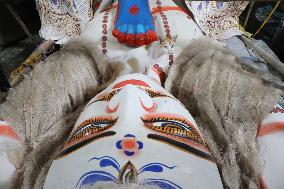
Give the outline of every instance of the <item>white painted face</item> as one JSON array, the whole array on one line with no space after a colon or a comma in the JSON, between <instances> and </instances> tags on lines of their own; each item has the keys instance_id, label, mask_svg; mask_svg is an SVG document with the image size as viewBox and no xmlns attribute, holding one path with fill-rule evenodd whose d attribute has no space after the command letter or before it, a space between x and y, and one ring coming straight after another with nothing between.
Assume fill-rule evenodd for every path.
<instances>
[{"instance_id":1,"label":"white painted face","mask_svg":"<svg viewBox=\"0 0 284 189\"><path fill-rule=\"evenodd\" d=\"M120 77L106 89L91 100L87 105L79 117L72 132L59 157L53 162L46 179L45 188L83 188L87 185L95 185L103 181L119 183L134 183L142 185L152 185L168 189L193 187L191 188L223 188L217 168L192 117L182 104L170 94L165 91L158 83L147 76L142 74L131 74Z\"/></svg>"}]
</instances>

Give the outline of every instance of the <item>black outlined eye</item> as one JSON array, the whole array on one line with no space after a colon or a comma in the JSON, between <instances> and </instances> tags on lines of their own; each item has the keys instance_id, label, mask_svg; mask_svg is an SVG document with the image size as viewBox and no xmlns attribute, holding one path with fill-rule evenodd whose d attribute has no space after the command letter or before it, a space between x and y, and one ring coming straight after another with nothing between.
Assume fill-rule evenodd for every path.
<instances>
[{"instance_id":1,"label":"black outlined eye","mask_svg":"<svg viewBox=\"0 0 284 189\"><path fill-rule=\"evenodd\" d=\"M97 140L104 137L112 136L116 134L116 132L108 130L112 127L112 126L116 124L118 118L106 117L94 117L86 120L81 123L76 130L72 133L70 138L69 139L65 144L61 152L59 153L58 158L60 158L66 155L71 153L76 150L82 147L90 142Z\"/></svg>"},{"instance_id":2,"label":"black outlined eye","mask_svg":"<svg viewBox=\"0 0 284 189\"><path fill-rule=\"evenodd\" d=\"M186 121L179 118L159 117L155 117L150 119L145 119L141 118L144 123L144 124L146 127L158 132L163 132L161 133L169 134L180 137L189 137L196 142L202 144L204 143L198 132L189 124Z\"/></svg>"},{"instance_id":3,"label":"black outlined eye","mask_svg":"<svg viewBox=\"0 0 284 189\"><path fill-rule=\"evenodd\" d=\"M161 142L167 144L176 148L183 151L193 154L201 158L211 161L214 161L205 143L200 134L197 130L190 122L183 118L175 117L174 115L160 114L152 115L150 114L140 118L143 122L145 127L152 131L151 133L147 135L147 138Z\"/></svg>"},{"instance_id":4,"label":"black outlined eye","mask_svg":"<svg viewBox=\"0 0 284 189\"><path fill-rule=\"evenodd\" d=\"M68 143L72 142L79 139L83 138L86 136L100 133L108 129L113 126L116 122L118 118L104 117L95 117L86 120L81 123L77 129L73 132L72 136L68 141Z\"/></svg>"}]
</instances>

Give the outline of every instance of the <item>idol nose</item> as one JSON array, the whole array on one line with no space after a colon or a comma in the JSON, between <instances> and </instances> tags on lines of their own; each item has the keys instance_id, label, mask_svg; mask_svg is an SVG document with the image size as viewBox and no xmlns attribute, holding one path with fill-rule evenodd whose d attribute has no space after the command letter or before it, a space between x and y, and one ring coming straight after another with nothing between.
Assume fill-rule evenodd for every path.
<instances>
[{"instance_id":1,"label":"idol nose","mask_svg":"<svg viewBox=\"0 0 284 189\"><path fill-rule=\"evenodd\" d=\"M154 103L151 98L144 90L139 88L134 85L130 84L125 86L124 86L118 94L119 94L117 101L118 105L119 104L118 108L119 118L121 121L128 120L128 122L134 122L141 121L140 118L144 113L150 109L154 106Z\"/></svg>"}]
</instances>

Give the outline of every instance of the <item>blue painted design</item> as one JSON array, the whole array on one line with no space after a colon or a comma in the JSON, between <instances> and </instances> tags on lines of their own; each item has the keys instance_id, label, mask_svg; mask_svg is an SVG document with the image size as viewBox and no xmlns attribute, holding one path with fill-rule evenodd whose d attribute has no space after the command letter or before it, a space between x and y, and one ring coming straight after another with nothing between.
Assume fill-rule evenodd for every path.
<instances>
[{"instance_id":1,"label":"blue painted design","mask_svg":"<svg viewBox=\"0 0 284 189\"><path fill-rule=\"evenodd\" d=\"M107 182L116 182L117 179L111 174L104 171L91 171L84 174L84 175L80 177L79 181L77 183L76 188L83 188L84 185L94 185L98 182L104 181Z\"/></svg>"},{"instance_id":2,"label":"blue painted design","mask_svg":"<svg viewBox=\"0 0 284 189\"><path fill-rule=\"evenodd\" d=\"M171 167L164 164L158 163L149 163L151 164L147 164L142 167L138 170L139 174L143 173L144 172L162 172L163 170L163 166L164 168L173 169L177 167L178 166L173 166Z\"/></svg>"},{"instance_id":3,"label":"blue painted design","mask_svg":"<svg viewBox=\"0 0 284 189\"><path fill-rule=\"evenodd\" d=\"M93 171L90 171L86 173L82 176L80 178L76 185L76 188L80 189L87 185L89 185L93 186L98 182L111 182L116 183L121 181L112 174L105 171L97 170ZM146 179L139 181L138 179L138 184L141 185L151 185L160 187L162 189L182 189L181 187L172 182L168 180L163 179L159 179L149 178L151 179ZM138 171L138 175L143 173L144 172L153 172L158 173L162 172L165 168L169 169L173 169L177 167L178 166L168 166L164 164L160 163L150 163L141 167ZM105 156L101 157L95 157L91 158L88 162L95 160L100 160L99 164L101 168L111 166L115 168L116 168L117 173L120 174L123 168L120 169L120 164L113 158L109 156Z\"/></svg>"},{"instance_id":4,"label":"blue painted design","mask_svg":"<svg viewBox=\"0 0 284 189\"><path fill-rule=\"evenodd\" d=\"M122 142L121 140L120 140L116 142L116 146L118 149L122 149L121 141Z\"/></svg>"},{"instance_id":5,"label":"blue painted design","mask_svg":"<svg viewBox=\"0 0 284 189\"><path fill-rule=\"evenodd\" d=\"M100 161L100 167L106 167L111 166L117 169L118 171L119 168L114 162L108 159L104 159Z\"/></svg>"},{"instance_id":6,"label":"blue painted design","mask_svg":"<svg viewBox=\"0 0 284 189\"><path fill-rule=\"evenodd\" d=\"M120 0L118 1L119 5L119 11L118 9L119 14L117 18L116 24L115 28L116 27L120 32L125 33L124 27L123 30L119 30L122 29L118 26L127 25L127 33L132 34L137 34L138 32L135 27L139 24L141 24L145 29L145 33L150 29L154 31L155 27L153 23L153 18L149 8L149 4L148 0L137 0L133 1L125 0ZM134 6L135 6L140 10L134 15L129 12L129 9ZM147 29L146 31L146 27L147 25Z\"/></svg>"},{"instance_id":7,"label":"blue painted design","mask_svg":"<svg viewBox=\"0 0 284 189\"><path fill-rule=\"evenodd\" d=\"M120 170L120 166L118 162L113 158L109 156L104 156L100 158L93 157L95 158L91 158L88 162L92 161L93 160L101 160L100 163L100 167L105 167L110 166L114 167L118 172Z\"/></svg>"},{"instance_id":8,"label":"blue painted design","mask_svg":"<svg viewBox=\"0 0 284 189\"><path fill-rule=\"evenodd\" d=\"M127 32L127 25L125 24L123 24L117 27L117 28L120 32L125 33Z\"/></svg>"},{"instance_id":9,"label":"blue painted design","mask_svg":"<svg viewBox=\"0 0 284 189\"><path fill-rule=\"evenodd\" d=\"M124 151L124 153L128 156L132 156L136 153L134 152L128 151Z\"/></svg>"},{"instance_id":10,"label":"blue painted design","mask_svg":"<svg viewBox=\"0 0 284 189\"><path fill-rule=\"evenodd\" d=\"M129 134L127 134L123 137L131 137L136 138L135 135Z\"/></svg>"},{"instance_id":11,"label":"blue painted design","mask_svg":"<svg viewBox=\"0 0 284 189\"><path fill-rule=\"evenodd\" d=\"M141 141L137 141L135 135L131 134L126 134L123 139L116 142L116 148L122 150L123 150L124 154L128 156L134 156L137 151L142 149L143 147L143 143ZM123 142L129 142L129 140L132 140L133 143L134 141L137 145L133 147L125 147L127 146L123 145Z\"/></svg>"},{"instance_id":12,"label":"blue painted design","mask_svg":"<svg viewBox=\"0 0 284 189\"><path fill-rule=\"evenodd\" d=\"M143 143L141 141L137 141L138 145L139 145L138 148L139 150L143 148Z\"/></svg>"},{"instance_id":13,"label":"blue painted design","mask_svg":"<svg viewBox=\"0 0 284 189\"><path fill-rule=\"evenodd\" d=\"M141 24L137 24L137 33L145 33L146 28ZM149 30L149 29L148 28L148 30Z\"/></svg>"},{"instance_id":14,"label":"blue painted design","mask_svg":"<svg viewBox=\"0 0 284 189\"><path fill-rule=\"evenodd\" d=\"M140 184L145 185L152 185L160 187L162 189L182 189L181 187L170 181L163 179L147 179L143 180Z\"/></svg>"},{"instance_id":15,"label":"blue painted design","mask_svg":"<svg viewBox=\"0 0 284 189\"><path fill-rule=\"evenodd\" d=\"M130 34L135 34L136 33L134 25L130 24L129 24L127 28L127 33Z\"/></svg>"}]
</instances>

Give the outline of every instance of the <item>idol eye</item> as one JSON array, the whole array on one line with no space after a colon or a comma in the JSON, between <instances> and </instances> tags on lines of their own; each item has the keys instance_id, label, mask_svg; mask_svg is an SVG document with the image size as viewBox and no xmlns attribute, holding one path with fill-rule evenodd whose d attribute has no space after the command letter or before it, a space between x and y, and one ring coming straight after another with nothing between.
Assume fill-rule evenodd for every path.
<instances>
[{"instance_id":1,"label":"idol eye","mask_svg":"<svg viewBox=\"0 0 284 189\"><path fill-rule=\"evenodd\" d=\"M81 139L87 136L91 135L98 134L108 129L113 126L116 122L118 118L104 117L95 117L86 120L81 123L77 129L73 132L72 136L68 142L69 143L79 139Z\"/></svg>"},{"instance_id":2,"label":"idol eye","mask_svg":"<svg viewBox=\"0 0 284 189\"><path fill-rule=\"evenodd\" d=\"M58 158L59 158L70 153L95 140L97 140L104 137L112 136L116 134L116 132L108 130L116 123L116 122L118 118L106 117L93 117L82 122L78 127L73 133L67 142L65 143L63 148L61 152L59 153Z\"/></svg>"},{"instance_id":3,"label":"idol eye","mask_svg":"<svg viewBox=\"0 0 284 189\"><path fill-rule=\"evenodd\" d=\"M188 121L186 119L177 117L173 115L160 114L152 115L150 114L145 116L141 119L145 127L152 131L152 132L147 135L147 138L165 143L177 148L177 149L194 154L202 158L204 158L210 161L214 161L204 141L196 128Z\"/></svg>"},{"instance_id":4,"label":"idol eye","mask_svg":"<svg viewBox=\"0 0 284 189\"><path fill-rule=\"evenodd\" d=\"M178 118L158 117L154 117L149 119L145 119L141 118L144 124L144 126L154 131L166 134L169 134L173 136L179 137L190 138L194 140L196 142L203 145L204 143L198 132L196 130L192 125L183 119Z\"/></svg>"},{"instance_id":5,"label":"idol eye","mask_svg":"<svg viewBox=\"0 0 284 189\"><path fill-rule=\"evenodd\" d=\"M175 46L173 45L170 47L173 48Z\"/></svg>"},{"instance_id":6,"label":"idol eye","mask_svg":"<svg viewBox=\"0 0 284 189\"><path fill-rule=\"evenodd\" d=\"M164 47L167 48L166 44Z\"/></svg>"}]
</instances>

